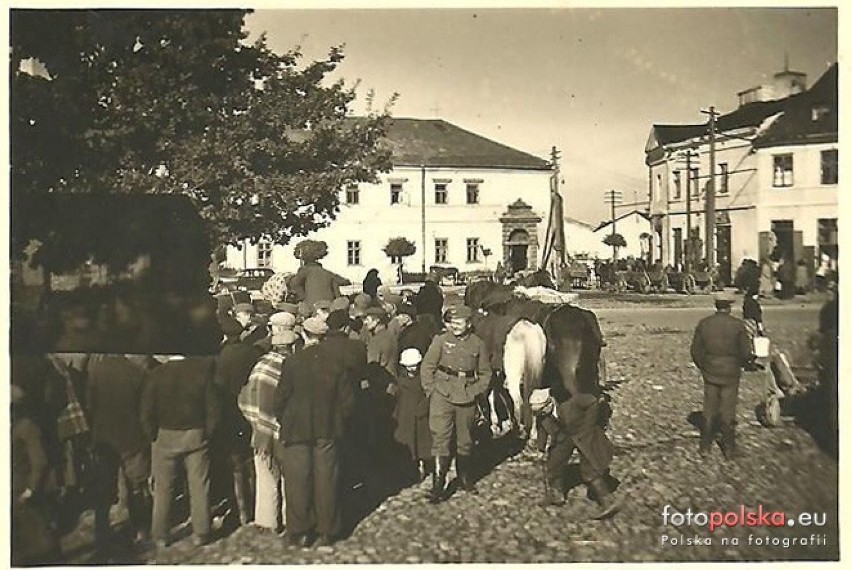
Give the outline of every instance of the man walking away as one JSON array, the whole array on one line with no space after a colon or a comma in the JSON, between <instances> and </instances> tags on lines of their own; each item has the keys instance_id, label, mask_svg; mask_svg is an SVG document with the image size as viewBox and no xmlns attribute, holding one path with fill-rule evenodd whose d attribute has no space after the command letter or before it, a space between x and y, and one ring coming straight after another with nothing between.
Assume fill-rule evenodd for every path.
<instances>
[{"instance_id":1,"label":"man walking away","mask_svg":"<svg viewBox=\"0 0 852 570\"><path fill-rule=\"evenodd\" d=\"M220 407L213 380L214 370L214 359L207 357L186 357L174 355L165 363L151 371L142 402L142 425L153 442L152 455L154 482L154 497L152 535L159 547L168 546L170 538L170 511L180 464L185 468L190 497L191 516L195 545L209 544L211 529L209 494L210 488L208 442L216 427L220 416Z\"/></svg>"},{"instance_id":2,"label":"man walking away","mask_svg":"<svg viewBox=\"0 0 852 570\"><path fill-rule=\"evenodd\" d=\"M691 347L691 357L702 373L704 381L703 426L699 449L700 455L708 455L717 430L721 436L719 443L722 452L727 461L737 457L735 433L736 406L742 368L749 365L753 359L751 340L743 321L731 316L731 305L736 299L723 291L714 295L716 313L701 320L696 328Z\"/></svg>"},{"instance_id":3,"label":"man walking away","mask_svg":"<svg viewBox=\"0 0 852 570\"><path fill-rule=\"evenodd\" d=\"M331 545L341 531L341 515L338 499L339 464L337 443L342 437L354 400L351 386L348 381L345 362L320 341L328 331L327 323L315 318L308 318L303 324L305 347L285 361L280 381L276 389L274 410L281 426L282 455L285 480L286 514L289 543L306 547L312 543L315 531L319 534L318 546Z\"/></svg>"}]
</instances>

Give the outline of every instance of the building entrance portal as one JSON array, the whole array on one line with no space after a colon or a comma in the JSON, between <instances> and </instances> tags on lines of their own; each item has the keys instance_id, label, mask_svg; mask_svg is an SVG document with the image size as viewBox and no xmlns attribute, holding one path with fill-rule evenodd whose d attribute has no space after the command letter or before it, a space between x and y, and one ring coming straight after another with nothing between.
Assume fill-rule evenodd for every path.
<instances>
[{"instance_id":1,"label":"building entrance portal","mask_svg":"<svg viewBox=\"0 0 852 570\"><path fill-rule=\"evenodd\" d=\"M509 206L507 210L500 219L503 226L503 265L515 272L536 269L538 252L538 225L543 219L532 211L531 207L519 199Z\"/></svg>"}]
</instances>

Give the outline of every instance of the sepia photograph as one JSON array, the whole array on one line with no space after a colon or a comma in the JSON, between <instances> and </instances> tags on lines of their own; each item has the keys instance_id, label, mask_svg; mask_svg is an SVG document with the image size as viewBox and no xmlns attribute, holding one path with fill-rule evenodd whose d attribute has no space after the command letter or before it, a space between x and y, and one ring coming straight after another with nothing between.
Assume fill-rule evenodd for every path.
<instances>
[{"instance_id":1,"label":"sepia photograph","mask_svg":"<svg viewBox=\"0 0 852 570\"><path fill-rule=\"evenodd\" d=\"M467 4L323 5L268 3L242 7L84 6L65 8L21 4L9 9L8 138L10 553L11 566L563 563L839 561L839 83L839 7L828 3L715 7Z\"/></svg>"}]
</instances>

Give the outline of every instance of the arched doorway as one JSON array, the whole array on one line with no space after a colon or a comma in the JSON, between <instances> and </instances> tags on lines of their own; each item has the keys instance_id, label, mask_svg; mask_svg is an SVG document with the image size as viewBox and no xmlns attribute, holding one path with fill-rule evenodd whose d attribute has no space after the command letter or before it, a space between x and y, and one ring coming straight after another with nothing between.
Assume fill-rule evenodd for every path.
<instances>
[{"instance_id":1,"label":"arched doorway","mask_svg":"<svg viewBox=\"0 0 852 570\"><path fill-rule=\"evenodd\" d=\"M503 262L506 269L514 272L535 269L538 252L538 225L542 219L531 207L519 199L508 207L506 212L499 218L502 225L503 244Z\"/></svg>"},{"instance_id":2,"label":"arched doorway","mask_svg":"<svg viewBox=\"0 0 852 570\"><path fill-rule=\"evenodd\" d=\"M521 271L527 269L529 264L529 255L530 237L527 231L523 229L516 229L510 233L509 238L506 245L509 247L509 265L513 272Z\"/></svg>"}]
</instances>

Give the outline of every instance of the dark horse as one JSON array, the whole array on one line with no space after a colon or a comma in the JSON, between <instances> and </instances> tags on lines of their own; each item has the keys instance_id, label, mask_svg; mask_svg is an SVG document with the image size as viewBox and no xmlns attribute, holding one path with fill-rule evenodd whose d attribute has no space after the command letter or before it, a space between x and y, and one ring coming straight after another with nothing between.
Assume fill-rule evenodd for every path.
<instances>
[{"instance_id":1,"label":"dark horse","mask_svg":"<svg viewBox=\"0 0 852 570\"><path fill-rule=\"evenodd\" d=\"M526 412L530 393L536 388L550 388L552 394L559 402L577 394L601 395L601 387L598 366L601 349L601 335L597 319L593 312L568 304L551 305L512 296L509 288L491 282L475 282L465 294L465 303L475 309L489 306L489 313L474 320L474 326L484 330L492 322L502 320L508 329L506 335L498 334L492 341L491 350L503 351L502 363L506 386L513 400L516 418L522 418L527 435L534 428Z\"/></svg>"}]
</instances>

